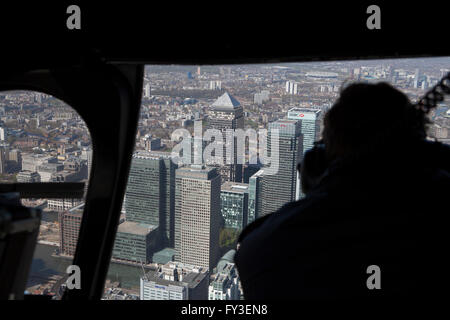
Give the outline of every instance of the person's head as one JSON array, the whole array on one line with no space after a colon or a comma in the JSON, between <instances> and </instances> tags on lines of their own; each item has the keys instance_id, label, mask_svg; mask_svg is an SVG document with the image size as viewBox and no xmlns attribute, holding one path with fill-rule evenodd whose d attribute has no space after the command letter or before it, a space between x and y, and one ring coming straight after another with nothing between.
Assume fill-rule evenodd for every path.
<instances>
[{"instance_id":1,"label":"person's head","mask_svg":"<svg viewBox=\"0 0 450 320\"><path fill-rule=\"evenodd\" d=\"M298 164L297 169L299 170L300 176L301 189L304 194L309 193L320 181L322 177L328 166L326 159L324 147L320 143L314 147L306 151L303 158L302 162Z\"/></svg>"},{"instance_id":2,"label":"person's head","mask_svg":"<svg viewBox=\"0 0 450 320\"><path fill-rule=\"evenodd\" d=\"M381 152L397 143L404 144L426 139L426 126L428 121L424 112L416 109L407 96L387 83L382 82L376 84L354 83L345 88L336 102L326 114L324 120L323 138L326 148L327 156L330 160L343 157L353 157L368 153Z\"/></svg>"}]
</instances>

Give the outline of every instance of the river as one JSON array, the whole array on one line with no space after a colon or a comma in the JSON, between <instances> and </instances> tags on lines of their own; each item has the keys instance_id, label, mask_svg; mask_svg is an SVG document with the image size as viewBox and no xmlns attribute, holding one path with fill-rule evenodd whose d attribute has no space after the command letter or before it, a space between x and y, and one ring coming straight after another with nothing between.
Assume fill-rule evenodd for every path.
<instances>
[{"instance_id":1,"label":"river","mask_svg":"<svg viewBox=\"0 0 450 320\"><path fill-rule=\"evenodd\" d=\"M35 285L45 281L49 277L53 275L64 275L67 267L71 264L71 260L52 256L53 253L56 247L42 244L37 244L35 250L32 264L27 285L27 287ZM127 289L138 288L139 286L139 279L142 274L142 269L139 267L124 265L115 263L111 263L108 271L107 278L112 281L119 281L122 287Z\"/></svg>"}]
</instances>

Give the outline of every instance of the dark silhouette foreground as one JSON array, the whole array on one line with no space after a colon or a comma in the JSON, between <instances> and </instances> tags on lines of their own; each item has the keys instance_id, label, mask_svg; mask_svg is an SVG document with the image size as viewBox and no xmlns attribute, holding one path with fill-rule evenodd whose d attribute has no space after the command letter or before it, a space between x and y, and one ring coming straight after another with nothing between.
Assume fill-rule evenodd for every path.
<instances>
[{"instance_id":1,"label":"dark silhouette foreground","mask_svg":"<svg viewBox=\"0 0 450 320\"><path fill-rule=\"evenodd\" d=\"M239 240L240 245L235 258L246 299L339 299L368 297L395 298L413 297L440 298L446 287L449 225L445 223L449 211L450 171L450 146L424 140L426 119L412 107L404 95L386 84L370 85L357 84L347 88L325 118L324 139L329 167L314 185L308 185L306 198L286 205L277 212L258 219L241 233ZM367 273L369 265L378 265L381 271L381 289L369 290L365 281L372 275Z\"/></svg>"}]
</instances>

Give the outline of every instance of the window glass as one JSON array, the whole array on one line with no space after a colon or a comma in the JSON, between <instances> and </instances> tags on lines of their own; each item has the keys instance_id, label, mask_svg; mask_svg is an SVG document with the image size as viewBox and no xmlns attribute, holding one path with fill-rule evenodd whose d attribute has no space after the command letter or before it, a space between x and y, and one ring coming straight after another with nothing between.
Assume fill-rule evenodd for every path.
<instances>
[{"instance_id":1,"label":"window glass","mask_svg":"<svg viewBox=\"0 0 450 320\"><path fill-rule=\"evenodd\" d=\"M84 182L86 192L92 161L92 148L90 134L86 125L76 111L62 101L49 95L33 91L0 91L0 183L61 182ZM79 226L82 218L85 196L80 199L28 198L20 199L23 206L42 209L42 217L36 246L25 292L33 294L51 294L56 299L60 298L61 288L67 276L66 269L72 262L77 242Z\"/></svg>"},{"instance_id":2,"label":"window glass","mask_svg":"<svg viewBox=\"0 0 450 320\"><path fill-rule=\"evenodd\" d=\"M449 70L449 58L380 60L209 66L146 66L139 125L123 208L105 289L104 299L243 299L242 289L233 260L238 234L251 222L276 210L286 203L302 198L296 167L302 156L321 136L324 115L338 97L341 88L351 81L368 82L385 81L400 89L414 102L441 79ZM448 131L450 115L448 102L442 102L430 115L433 121L428 137L448 143L450 139ZM229 130L236 134L227 139ZM237 135L240 129L246 135Z\"/></svg>"}]
</instances>

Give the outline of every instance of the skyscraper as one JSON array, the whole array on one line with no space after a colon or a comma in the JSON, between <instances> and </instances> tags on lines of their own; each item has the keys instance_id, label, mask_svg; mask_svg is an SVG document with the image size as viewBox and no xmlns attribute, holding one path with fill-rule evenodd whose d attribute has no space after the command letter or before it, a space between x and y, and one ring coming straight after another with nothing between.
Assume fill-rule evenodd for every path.
<instances>
[{"instance_id":1,"label":"skyscraper","mask_svg":"<svg viewBox=\"0 0 450 320\"><path fill-rule=\"evenodd\" d=\"M93 150L90 147L86 152L87 160L88 170L88 174L87 178L90 179L90 176L92 165Z\"/></svg>"},{"instance_id":2,"label":"skyscraper","mask_svg":"<svg viewBox=\"0 0 450 320\"><path fill-rule=\"evenodd\" d=\"M221 81L213 80L215 81L210 81L209 88L211 90L221 90L222 81L221 83Z\"/></svg>"},{"instance_id":3,"label":"skyscraper","mask_svg":"<svg viewBox=\"0 0 450 320\"><path fill-rule=\"evenodd\" d=\"M250 177L249 180L248 212L247 223L249 224L259 217L263 215L263 208L262 210L263 202L263 191L262 193L263 187L264 171L265 170L261 169Z\"/></svg>"},{"instance_id":4,"label":"skyscraper","mask_svg":"<svg viewBox=\"0 0 450 320\"><path fill-rule=\"evenodd\" d=\"M63 255L73 256L75 252L78 239L79 230L81 225L82 217L83 213L84 203L67 211L61 212L58 214L60 237L60 242L59 253Z\"/></svg>"},{"instance_id":5,"label":"skyscraper","mask_svg":"<svg viewBox=\"0 0 450 320\"><path fill-rule=\"evenodd\" d=\"M308 150L313 147L314 143L318 137L319 133L319 116L321 112L321 109L303 108L296 108L296 107L289 110L287 115L287 119L296 120L300 120L301 132L303 136L302 158L304 153Z\"/></svg>"},{"instance_id":6,"label":"skyscraper","mask_svg":"<svg viewBox=\"0 0 450 320\"><path fill-rule=\"evenodd\" d=\"M223 182L228 181L242 182L242 164L237 164L237 144L236 139L233 139L232 145L226 142L226 129L244 129L244 119L243 108L237 100L227 92L226 92L215 101L212 105L209 114L209 119L208 128L220 130L222 133L224 141L223 157L224 165L219 169ZM228 147L231 151L232 163L228 163L226 150Z\"/></svg>"},{"instance_id":7,"label":"skyscraper","mask_svg":"<svg viewBox=\"0 0 450 320\"><path fill-rule=\"evenodd\" d=\"M144 97L149 98L150 98L151 94L151 90L150 83L147 83L144 87Z\"/></svg>"},{"instance_id":8,"label":"skyscraper","mask_svg":"<svg viewBox=\"0 0 450 320\"><path fill-rule=\"evenodd\" d=\"M127 184L125 208L127 221L134 222L143 223L157 226L166 245L173 245L174 229L175 178L175 173L176 165L171 161L170 154L161 152L138 152L133 155L132 163Z\"/></svg>"},{"instance_id":9,"label":"skyscraper","mask_svg":"<svg viewBox=\"0 0 450 320\"><path fill-rule=\"evenodd\" d=\"M291 94L296 95L298 91L298 83L297 83L293 81L287 81L286 84L286 93L287 93Z\"/></svg>"},{"instance_id":10,"label":"skyscraper","mask_svg":"<svg viewBox=\"0 0 450 320\"><path fill-rule=\"evenodd\" d=\"M7 160L7 155L9 151L8 150L6 147L0 146L0 174L4 174L5 173L6 165L8 158Z\"/></svg>"},{"instance_id":11,"label":"skyscraper","mask_svg":"<svg viewBox=\"0 0 450 320\"><path fill-rule=\"evenodd\" d=\"M420 78L421 77L420 70L421 69L417 68L415 69L414 84L414 88L419 88Z\"/></svg>"},{"instance_id":12,"label":"skyscraper","mask_svg":"<svg viewBox=\"0 0 450 320\"><path fill-rule=\"evenodd\" d=\"M298 120L300 123L302 138L302 145L300 159L301 162L306 151L310 149L314 146L314 142L318 139L320 127L319 122L319 116L322 111L318 109L304 108L293 108L288 111L287 119ZM300 177L297 172L297 177L296 200L305 196L301 191L300 184Z\"/></svg>"},{"instance_id":13,"label":"skyscraper","mask_svg":"<svg viewBox=\"0 0 450 320\"><path fill-rule=\"evenodd\" d=\"M2 127L0 127L0 141L5 141L7 137L6 130L6 128Z\"/></svg>"},{"instance_id":14,"label":"skyscraper","mask_svg":"<svg viewBox=\"0 0 450 320\"><path fill-rule=\"evenodd\" d=\"M283 205L296 199L297 183L297 165L300 160L302 145L300 122L296 120L285 119L278 120L269 124L268 137L268 151L272 158L278 156L278 171L274 174L269 174L264 177L265 181L263 190L264 202L264 209L261 213L262 215L270 213L275 211L282 207ZM272 137L274 130L278 130L279 139L278 140L278 154L272 143Z\"/></svg>"},{"instance_id":15,"label":"skyscraper","mask_svg":"<svg viewBox=\"0 0 450 320\"><path fill-rule=\"evenodd\" d=\"M219 253L219 231L221 223L220 202L220 194L221 180L220 176L217 172L216 168L192 165L194 166L183 167L176 170L175 231L175 247L176 253L175 260L184 263L211 269L216 265Z\"/></svg>"}]
</instances>

